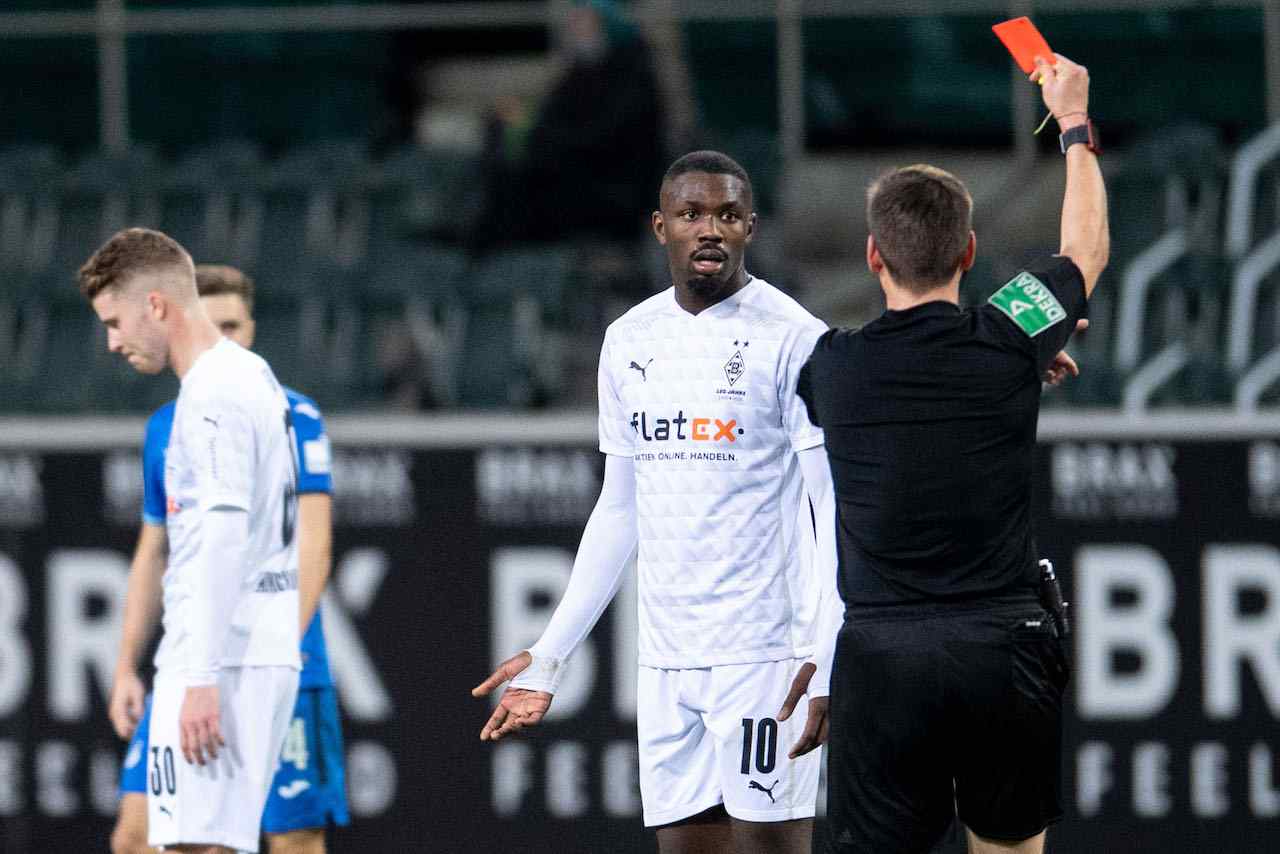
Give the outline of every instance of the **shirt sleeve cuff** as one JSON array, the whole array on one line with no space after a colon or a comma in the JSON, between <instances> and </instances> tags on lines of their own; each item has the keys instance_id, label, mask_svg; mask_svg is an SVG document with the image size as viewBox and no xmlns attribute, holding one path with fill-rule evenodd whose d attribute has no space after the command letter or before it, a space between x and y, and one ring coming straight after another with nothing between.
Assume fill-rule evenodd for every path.
<instances>
[{"instance_id":1,"label":"shirt sleeve cuff","mask_svg":"<svg viewBox=\"0 0 1280 854\"><path fill-rule=\"evenodd\" d=\"M184 682L187 688L196 687L201 687L216 686L218 674L217 670L189 670L184 673Z\"/></svg>"},{"instance_id":2,"label":"shirt sleeve cuff","mask_svg":"<svg viewBox=\"0 0 1280 854\"><path fill-rule=\"evenodd\" d=\"M228 493L223 493L201 498L198 504L198 509L203 511L221 507L230 507L248 512L251 507L251 500L245 496Z\"/></svg>"},{"instance_id":3,"label":"shirt sleeve cuff","mask_svg":"<svg viewBox=\"0 0 1280 854\"><path fill-rule=\"evenodd\" d=\"M792 446L795 451L801 451L816 447L822 446L825 440L824 433L820 430L815 431L807 431L801 434L791 437L791 442Z\"/></svg>"}]
</instances>

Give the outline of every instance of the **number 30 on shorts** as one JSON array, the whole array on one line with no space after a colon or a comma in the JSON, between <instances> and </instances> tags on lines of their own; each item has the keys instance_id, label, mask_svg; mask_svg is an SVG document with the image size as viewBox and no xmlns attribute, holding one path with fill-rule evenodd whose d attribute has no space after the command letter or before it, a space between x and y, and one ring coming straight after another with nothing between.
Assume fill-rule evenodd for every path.
<instances>
[{"instance_id":1,"label":"number 30 on shorts","mask_svg":"<svg viewBox=\"0 0 1280 854\"><path fill-rule=\"evenodd\" d=\"M176 770L172 747L161 748L152 746L152 764L149 774L149 781L152 794L158 796L164 793L171 795L176 793Z\"/></svg>"},{"instance_id":2,"label":"number 30 on shorts","mask_svg":"<svg viewBox=\"0 0 1280 854\"><path fill-rule=\"evenodd\" d=\"M771 718L763 718L757 721L745 717L742 721L743 733L743 742L741 764L741 774L748 775L752 773L751 763L754 743L754 757L755 769L758 773L767 774L775 769L778 737L778 725L776 720Z\"/></svg>"}]
</instances>

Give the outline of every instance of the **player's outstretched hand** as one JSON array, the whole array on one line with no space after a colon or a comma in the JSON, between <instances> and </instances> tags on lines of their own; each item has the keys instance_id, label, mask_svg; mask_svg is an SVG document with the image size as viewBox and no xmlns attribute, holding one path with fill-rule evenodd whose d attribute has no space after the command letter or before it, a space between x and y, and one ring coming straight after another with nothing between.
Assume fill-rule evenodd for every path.
<instances>
[{"instance_id":1,"label":"player's outstretched hand","mask_svg":"<svg viewBox=\"0 0 1280 854\"><path fill-rule=\"evenodd\" d=\"M220 730L220 713L219 692L216 685L190 687L186 689L180 715L180 750L188 763L197 763L203 766L217 757L219 748L226 745Z\"/></svg>"},{"instance_id":2,"label":"player's outstretched hand","mask_svg":"<svg viewBox=\"0 0 1280 854\"><path fill-rule=\"evenodd\" d=\"M509 687L502 694L491 716L481 730L480 739L496 741L508 734L539 723L549 708L553 697L552 693ZM472 689L472 697L485 696L526 669L532 662L532 655L527 651L523 651L502 663L484 682Z\"/></svg>"},{"instance_id":3,"label":"player's outstretched hand","mask_svg":"<svg viewBox=\"0 0 1280 854\"><path fill-rule=\"evenodd\" d=\"M1079 367L1072 357L1064 350L1058 353L1042 376L1042 381L1051 386L1060 386L1068 376L1078 377L1080 373ZM1080 319L1077 323L1076 332L1081 332L1088 328L1090 322L1086 319Z\"/></svg>"},{"instance_id":4,"label":"player's outstretched hand","mask_svg":"<svg viewBox=\"0 0 1280 854\"><path fill-rule=\"evenodd\" d=\"M144 686L134 670L127 668L116 670L113 680L108 709L109 719L118 737L125 741L131 738L144 711L145 697Z\"/></svg>"},{"instance_id":5,"label":"player's outstretched hand","mask_svg":"<svg viewBox=\"0 0 1280 854\"><path fill-rule=\"evenodd\" d=\"M829 729L829 697L810 698L805 727L799 738L788 753L789 758L794 759L826 743ZM816 670L816 664L806 661L794 678L789 692L777 716L778 722L786 721L792 714L801 697L807 692L808 686Z\"/></svg>"}]
</instances>

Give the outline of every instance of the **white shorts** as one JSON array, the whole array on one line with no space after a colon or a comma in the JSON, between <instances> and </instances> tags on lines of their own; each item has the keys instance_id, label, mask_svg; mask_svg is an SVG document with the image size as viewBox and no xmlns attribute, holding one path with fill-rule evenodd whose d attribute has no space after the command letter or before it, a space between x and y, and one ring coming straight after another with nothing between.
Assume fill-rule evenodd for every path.
<instances>
[{"instance_id":1,"label":"white shorts","mask_svg":"<svg viewBox=\"0 0 1280 854\"><path fill-rule=\"evenodd\" d=\"M286 666L255 666L221 669L218 678L221 732L226 743L212 763L202 766L189 763L181 756L179 718L186 689L179 678L158 672L155 681L147 761L148 845L157 846L184 844L216 844L247 852L257 852L262 815L296 699L299 672Z\"/></svg>"},{"instance_id":2,"label":"white shorts","mask_svg":"<svg viewBox=\"0 0 1280 854\"><path fill-rule=\"evenodd\" d=\"M805 728L809 698L802 698L789 720L780 723L775 719L803 659L788 659L780 661L690 669L639 668L638 737L641 793L646 827L673 823L722 803L731 817L747 821L772 822L814 817L819 780L821 749L792 760L786 756Z\"/></svg>"}]
</instances>

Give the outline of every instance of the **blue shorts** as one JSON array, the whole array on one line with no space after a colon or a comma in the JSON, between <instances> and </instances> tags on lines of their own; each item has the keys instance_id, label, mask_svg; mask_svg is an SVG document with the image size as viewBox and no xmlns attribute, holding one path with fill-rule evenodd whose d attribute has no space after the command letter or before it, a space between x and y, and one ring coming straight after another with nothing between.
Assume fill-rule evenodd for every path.
<instances>
[{"instance_id":1,"label":"blue shorts","mask_svg":"<svg viewBox=\"0 0 1280 854\"><path fill-rule=\"evenodd\" d=\"M262 820L263 832L274 833L325 827L328 823L344 826L349 823L345 784L345 762L336 691L332 687L300 689ZM128 748L123 765L120 784L121 793L146 794L148 765L144 760L147 751L152 697L148 694L143 714Z\"/></svg>"},{"instance_id":2,"label":"blue shorts","mask_svg":"<svg viewBox=\"0 0 1280 854\"><path fill-rule=\"evenodd\" d=\"M147 694L144 705L144 712L136 728L128 747L122 768L120 783L121 794L147 794L147 764L146 759L152 702L152 694Z\"/></svg>"},{"instance_id":3,"label":"blue shorts","mask_svg":"<svg viewBox=\"0 0 1280 854\"><path fill-rule=\"evenodd\" d=\"M311 828L322 828L331 823L344 826L349 823L345 785L345 762L336 691L333 687L299 689L293 718L289 726L262 820L262 830L268 834Z\"/></svg>"}]
</instances>

